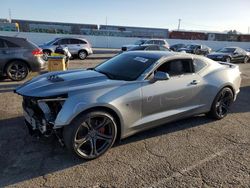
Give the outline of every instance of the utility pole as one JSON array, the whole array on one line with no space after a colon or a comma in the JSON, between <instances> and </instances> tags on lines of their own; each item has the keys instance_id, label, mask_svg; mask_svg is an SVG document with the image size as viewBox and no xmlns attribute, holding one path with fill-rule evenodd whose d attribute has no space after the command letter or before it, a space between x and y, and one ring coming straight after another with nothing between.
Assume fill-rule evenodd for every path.
<instances>
[{"instance_id":1,"label":"utility pole","mask_svg":"<svg viewBox=\"0 0 250 188\"><path fill-rule=\"evenodd\" d=\"M9 7L9 22L11 23L12 22L11 13L11 9Z\"/></svg>"},{"instance_id":2,"label":"utility pole","mask_svg":"<svg viewBox=\"0 0 250 188\"><path fill-rule=\"evenodd\" d=\"M178 30L180 30L181 20L182 19L178 19Z\"/></svg>"}]
</instances>

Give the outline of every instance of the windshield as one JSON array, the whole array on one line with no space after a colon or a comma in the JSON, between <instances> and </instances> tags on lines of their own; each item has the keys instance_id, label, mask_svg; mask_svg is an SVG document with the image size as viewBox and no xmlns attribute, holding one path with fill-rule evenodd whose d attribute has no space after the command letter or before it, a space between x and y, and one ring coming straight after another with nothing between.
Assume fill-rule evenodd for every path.
<instances>
[{"instance_id":1,"label":"windshield","mask_svg":"<svg viewBox=\"0 0 250 188\"><path fill-rule=\"evenodd\" d=\"M139 40L135 42L135 45L141 45L145 43L145 40Z\"/></svg>"},{"instance_id":2,"label":"windshield","mask_svg":"<svg viewBox=\"0 0 250 188\"><path fill-rule=\"evenodd\" d=\"M111 59L97 66L94 70L98 72L102 73L109 77L110 79L123 80L130 81L135 80L148 68L159 59L154 58L144 57L142 56L144 55L129 54L125 53L114 57Z\"/></svg>"},{"instance_id":3,"label":"windshield","mask_svg":"<svg viewBox=\"0 0 250 188\"><path fill-rule=\"evenodd\" d=\"M145 46L136 46L128 50L129 51L142 50L143 50L147 47Z\"/></svg>"},{"instance_id":4,"label":"windshield","mask_svg":"<svg viewBox=\"0 0 250 188\"><path fill-rule=\"evenodd\" d=\"M187 45L186 48L189 49L194 49L199 46L196 45Z\"/></svg>"},{"instance_id":5,"label":"windshield","mask_svg":"<svg viewBox=\"0 0 250 188\"><path fill-rule=\"evenodd\" d=\"M233 48L223 48L221 49L217 52L228 53L232 53L237 49Z\"/></svg>"}]
</instances>

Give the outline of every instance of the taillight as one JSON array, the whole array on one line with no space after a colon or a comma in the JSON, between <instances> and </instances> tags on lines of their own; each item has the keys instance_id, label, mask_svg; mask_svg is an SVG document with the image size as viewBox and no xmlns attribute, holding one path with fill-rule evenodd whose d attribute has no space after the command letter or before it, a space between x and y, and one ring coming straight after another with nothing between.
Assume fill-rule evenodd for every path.
<instances>
[{"instance_id":1,"label":"taillight","mask_svg":"<svg viewBox=\"0 0 250 188\"><path fill-rule=\"evenodd\" d=\"M33 49L32 54L35 56L42 56L43 54L43 53L42 49L38 48L34 50Z\"/></svg>"}]
</instances>

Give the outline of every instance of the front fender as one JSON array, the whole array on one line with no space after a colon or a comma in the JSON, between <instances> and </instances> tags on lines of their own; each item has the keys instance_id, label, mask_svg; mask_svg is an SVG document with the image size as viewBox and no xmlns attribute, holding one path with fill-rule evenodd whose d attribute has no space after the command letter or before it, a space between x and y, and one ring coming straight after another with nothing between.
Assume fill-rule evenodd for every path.
<instances>
[{"instance_id":1,"label":"front fender","mask_svg":"<svg viewBox=\"0 0 250 188\"><path fill-rule=\"evenodd\" d=\"M76 97L72 97L68 99L67 99L64 104L61 110L58 114L55 121L54 125L54 129L62 128L63 126L68 125L71 123L74 118L84 111L86 111L92 108L101 107L107 108L113 111L118 115L121 125L121 131L124 123L124 122L121 114L117 108L111 104L107 103L98 102L92 99L88 98L89 99L76 100Z\"/></svg>"}]
</instances>

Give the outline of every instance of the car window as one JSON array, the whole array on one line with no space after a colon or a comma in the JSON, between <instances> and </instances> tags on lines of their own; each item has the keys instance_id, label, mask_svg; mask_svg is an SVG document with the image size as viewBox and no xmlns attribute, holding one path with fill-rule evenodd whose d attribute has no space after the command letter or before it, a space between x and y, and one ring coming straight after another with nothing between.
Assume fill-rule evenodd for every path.
<instances>
[{"instance_id":1,"label":"car window","mask_svg":"<svg viewBox=\"0 0 250 188\"><path fill-rule=\"evenodd\" d=\"M164 46L159 46L160 51L169 51L169 49Z\"/></svg>"},{"instance_id":2,"label":"car window","mask_svg":"<svg viewBox=\"0 0 250 188\"><path fill-rule=\"evenodd\" d=\"M69 42L69 39L61 39L61 40L57 42L61 45L71 44Z\"/></svg>"},{"instance_id":3,"label":"car window","mask_svg":"<svg viewBox=\"0 0 250 188\"><path fill-rule=\"evenodd\" d=\"M0 39L0 48L4 48L5 46L4 40Z\"/></svg>"},{"instance_id":4,"label":"car window","mask_svg":"<svg viewBox=\"0 0 250 188\"><path fill-rule=\"evenodd\" d=\"M75 39L69 39L69 43L72 44L79 44L79 40Z\"/></svg>"},{"instance_id":5,"label":"car window","mask_svg":"<svg viewBox=\"0 0 250 188\"><path fill-rule=\"evenodd\" d=\"M79 44L87 44L87 42L83 40L78 40Z\"/></svg>"},{"instance_id":6,"label":"car window","mask_svg":"<svg viewBox=\"0 0 250 188\"><path fill-rule=\"evenodd\" d=\"M20 46L16 44L6 40L4 40L5 43L8 48L15 48L20 47Z\"/></svg>"},{"instance_id":7,"label":"car window","mask_svg":"<svg viewBox=\"0 0 250 188\"><path fill-rule=\"evenodd\" d=\"M154 50L159 50L159 47L157 46L150 46L148 47L144 50L149 50L147 51Z\"/></svg>"},{"instance_id":8,"label":"car window","mask_svg":"<svg viewBox=\"0 0 250 188\"><path fill-rule=\"evenodd\" d=\"M163 64L159 67L158 67L156 71L161 71L167 73L171 76L177 76L185 74L189 74L194 72L193 67L193 61L190 59L177 59L179 60L175 60L169 61Z\"/></svg>"},{"instance_id":9,"label":"car window","mask_svg":"<svg viewBox=\"0 0 250 188\"><path fill-rule=\"evenodd\" d=\"M203 69L203 68L207 66L207 63L206 63L200 59L195 59L193 60L194 70L196 72L198 72Z\"/></svg>"},{"instance_id":10,"label":"car window","mask_svg":"<svg viewBox=\"0 0 250 188\"><path fill-rule=\"evenodd\" d=\"M161 40L157 40L159 41L156 41L158 45L165 45L165 42Z\"/></svg>"},{"instance_id":11,"label":"car window","mask_svg":"<svg viewBox=\"0 0 250 188\"><path fill-rule=\"evenodd\" d=\"M148 41L144 44L155 44L154 41L155 40L151 40L149 41Z\"/></svg>"}]
</instances>

